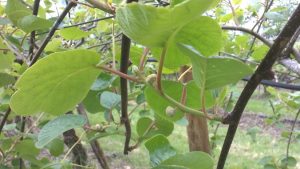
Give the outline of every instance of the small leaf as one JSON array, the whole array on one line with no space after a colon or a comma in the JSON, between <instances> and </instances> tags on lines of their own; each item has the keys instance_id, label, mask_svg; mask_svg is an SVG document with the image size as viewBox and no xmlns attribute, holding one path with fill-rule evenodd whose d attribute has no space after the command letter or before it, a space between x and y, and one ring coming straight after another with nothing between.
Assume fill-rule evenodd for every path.
<instances>
[{"instance_id":1,"label":"small leaf","mask_svg":"<svg viewBox=\"0 0 300 169\"><path fill-rule=\"evenodd\" d=\"M28 15L19 20L18 23L19 27L24 31L28 33L33 31L36 30L46 30L52 26L52 21L37 17L37 16L32 15Z\"/></svg>"},{"instance_id":2,"label":"small leaf","mask_svg":"<svg viewBox=\"0 0 300 169\"><path fill-rule=\"evenodd\" d=\"M121 96L117 94L110 92L106 91L102 93L100 97L100 102L102 106L110 110L116 107L121 101Z\"/></svg>"},{"instance_id":3,"label":"small leaf","mask_svg":"<svg viewBox=\"0 0 300 169\"><path fill-rule=\"evenodd\" d=\"M19 115L28 115L43 112L49 113L54 115L58 115L74 109L77 104L82 101L87 94L92 84L99 74L101 72L96 67L99 57L97 53L89 50L70 50L68 51L54 53L43 58L27 70L25 72L19 79L16 84L17 91L13 95L10 102L10 106L15 113Z\"/></svg>"},{"instance_id":4,"label":"small leaf","mask_svg":"<svg viewBox=\"0 0 300 169\"><path fill-rule=\"evenodd\" d=\"M260 61L264 58L267 53L269 49L269 47L265 45L261 45L261 46L256 47L255 46L254 51L251 56L254 60L259 61Z\"/></svg>"},{"instance_id":5,"label":"small leaf","mask_svg":"<svg viewBox=\"0 0 300 169\"><path fill-rule=\"evenodd\" d=\"M152 166L156 166L160 164L163 161L175 155L176 155L176 151L174 149L170 144L168 140L165 136L161 135L157 135L145 142L145 146L149 152L151 164Z\"/></svg>"},{"instance_id":6,"label":"small leaf","mask_svg":"<svg viewBox=\"0 0 300 169\"><path fill-rule=\"evenodd\" d=\"M39 134L38 135L38 141L36 144L36 145L38 148L42 148L60 135L64 132L74 128L82 127L86 122L86 120L83 116L79 115L75 115L69 114L67 115L63 115L58 117L53 120L49 121L46 125L43 126Z\"/></svg>"},{"instance_id":7,"label":"small leaf","mask_svg":"<svg viewBox=\"0 0 300 169\"><path fill-rule=\"evenodd\" d=\"M40 150L35 147L33 140L29 139L24 139L26 140L22 140L22 141L17 143L15 149L16 151L22 155L26 155L29 154L27 155L38 156L40 151Z\"/></svg>"},{"instance_id":8,"label":"small leaf","mask_svg":"<svg viewBox=\"0 0 300 169\"><path fill-rule=\"evenodd\" d=\"M77 27L73 27L69 28L65 28L61 30L60 29L60 34L64 39L69 40L81 40L79 39L84 38L88 36L89 36L90 33L88 32L83 31Z\"/></svg>"},{"instance_id":9,"label":"small leaf","mask_svg":"<svg viewBox=\"0 0 300 169\"><path fill-rule=\"evenodd\" d=\"M213 89L217 88L222 87L229 84L234 83L246 76L251 74L252 72L251 68L245 64L237 60L229 58L222 58L218 57L214 58L206 58L201 55L198 51L194 50L191 46L183 45L179 45L180 49L187 55L189 56L192 62L193 68L193 76L196 83L200 88L205 88L205 90Z\"/></svg>"},{"instance_id":10,"label":"small leaf","mask_svg":"<svg viewBox=\"0 0 300 169\"><path fill-rule=\"evenodd\" d=\"M206 153L198 151L194 151L192 152L191 152L183 154L178 154L166 160L161 163L163 165L173 165L185 167L189 169L213 169L214 165L213 159Z\"/></svg>"}]
</instances>

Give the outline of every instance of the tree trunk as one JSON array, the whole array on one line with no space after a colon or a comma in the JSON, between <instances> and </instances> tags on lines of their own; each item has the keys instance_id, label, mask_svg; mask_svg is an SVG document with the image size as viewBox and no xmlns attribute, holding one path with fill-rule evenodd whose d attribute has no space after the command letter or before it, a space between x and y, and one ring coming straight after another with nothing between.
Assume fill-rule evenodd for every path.
<instances>
[{"instance_id":1,"label":"tree trunk","mask_svg":"<svg viewBox=\"0 0 300 169\"><path fill-rule=\"evenodd\" d=\"M189 123L187 127L187 133L189 146L189 150L192 151L202 151L207 153L210 154L211 147L210 149L210 147L208 129L207 122L206 118L200 118L190 114L187 114L186 117ZM190 71L183 77L182 81L185 82L192 80L192 72ZM181 68L181 73L185 72L187 69L187 67L185 66Z\"/></svg>"}]
</instances>

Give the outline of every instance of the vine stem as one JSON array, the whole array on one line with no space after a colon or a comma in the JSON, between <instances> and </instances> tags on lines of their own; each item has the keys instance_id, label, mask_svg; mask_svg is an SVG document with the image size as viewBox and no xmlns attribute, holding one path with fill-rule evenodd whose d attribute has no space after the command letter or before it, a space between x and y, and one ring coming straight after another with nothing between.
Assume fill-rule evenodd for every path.
<instances>
[{"instance_id":1,"label":"vine stem","mask_svg":"<svg viewBox=\"0 0 300 169\"><path fill-rule=\"evenodd\" d=\"M300 3L295 11L277 38L265 57L260 64L252 76L243 90L232 112L224 119L223 123L229 124L229 126L219 158L217 169L223 169L232 143L242 114L248 102L254 91L260 83L262 79L268 76L271 69L276 60L280 57L282 53L287 46L297 30L300 26Z\"/></svg>"},{"instance_id":2,"label":"vine stem","mask_svg":"<svg viewBox=\"0 0 300 169\"><path fill-rule=\"evenodd\" d=\"M105 66L100 65L96 67L100 69L101 69L116 75L120 76L120 77L134 82L139 83L143 82L143 81L135 77L130 76L120 71L110 68L106 66Z\"/></svg>"},{"instance_id":3,"label":"vine stem","mask_svg":"<svg viewBox=\"0 0 300 169\"><path fill-rule=\"evenodd\" d=\"M164 63L165 57L167 51L167 47L164 47L161 54L158 68L157 76L156 80L157 86L158 91L162 94L163 94L161 82L162 78L161 79L162 75L162 72Z\"/></svg>"}]
</instances>

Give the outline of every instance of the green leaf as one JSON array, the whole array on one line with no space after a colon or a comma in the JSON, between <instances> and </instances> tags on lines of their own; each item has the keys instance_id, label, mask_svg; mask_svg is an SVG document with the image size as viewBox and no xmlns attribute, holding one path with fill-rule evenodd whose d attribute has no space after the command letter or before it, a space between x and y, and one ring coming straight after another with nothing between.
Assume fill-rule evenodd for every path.
<instances>
[{"instance_id":1,"label":"green leaf","mask_svg":"<svg viewBox=\"0 0 300 169\"><path fill-rule=\"evenodd\" d=\"M116 78L116 76L112 76L108 74L104 73L101 73L97 79L93 84L91 88L91 90L96 91L104 90L109 87L110 87L110 86Z\"/></svg>"},{"instance_id":2,"label":"green leaf","mask_svg":"<svg viewBox=\"0 0 300 169\"><path fill-rule=\"evenodd\" d=\"M137 133L139 137L142 137L146 136L147 132L146 134L147 130L149 130L152 124L153 122L154 124L153 120L148 117L143 117L139 119L136 126Z\"/></svg>"},{"instance_id":3,"label":"green leaf","mask_svg":"<svg viewBox=\"0 0 300 169\"><path fill-rule=\"evenodd\" d=\"M201 55L198 51L194 50L191 46L183 45L178 45L183 52L190 57L193 67L193 77L196 83L200 88L204 88L206 90L218 88L236 82L242 78L246 76L251 74L252 72L251 68L245 64L237 60L229 58L223 58L219 57L213 58L206 58Z\"/></svg>"},{"instance_id":4,"label":"green leaf","mask_svg":"<svg viewBox=\"0 0 300 169\"><path fill-rule=\"evenodd\" d=\"M269 47L265 45L261 45L261 46L256 47L255 46L254 51L251 56L254 60L259 61L261 61L266 55L269 49Z\"/></svg>"},{"instance_id":5,"label":"green leaf","mask_svg":"<svg viewBox=\"0 0 300 169\"><path fill-rule=\"evenodd\" d=\"M18 26L18 21L24 17L32 14L31 10L26 7L20 0L8 0L6 6L5 11L8 17L15 26Z\"/></svg>"},{"instance_id":6,"label":"green leaf","mask_svg":"<svg viewBox=\"0 0 300 169\"><path fill-rule=\"evenodd\" d=\"M162 47L167 41L170 36L179 24L173 24L171 18L171 11L167 8L157 8L153 6L149 6L136 3L132 3L120 8L116 10L116 19L121 28L125 35L126 35L135 41L146 46L153 47Z\"/></svg>"},{"instance_id":7,"label":"green leaf","mask_svg":"<svg viewBox=\"0 0 300 169\"><path fill-rule=\"evenodd\" d=\"M281 160L281 164L282 166L295 167L297 165L297 161L294 157L288 156L290 157L287 157Z\"/></svg>"},{"instance_id":8,"label":"green leaf","mask_svg":"<svg viewBox=\"0 0 300 169\"><path fill-rule=\"evenodd\" d=\"M157 135L145 142L145 146L149 152L151 164L152 166L156 166L160 164L163 161L175 155L176 155L176 151L174 149L170 144L168 140L165 136L161 135Z\"/></svg>"},{"instance_id":9,"label":"green leaf","mask_svg":"<svg viewBox=\"0 0 300 169\"><path fill-rule=\"evenodd\" d=\"M121 96L117 94L110 92L106 91L102 93L100 97L100 102L102 106L110 110L116 107L121 101Z\"/></svg>"},{"instance_id":10,"label":"green leaf","mask_svg":"<svg viewBox=\"0 0 300 169\"><path fill-rule=\"evenodd\" d=\"M174 124L173 123L158 116L155 116L155 121L154 121L148 117L143 117L138 120L136 129L138 134L140 138L146 138L150 137L154 135L161 134L165 136L169 136L172 132L174 128Z\"/></svg>"},{"instance_id":11,"label":"green leaf","mask_svg":"<svg viewBox=\"0 0 300 169\"><path fill-rule=\"evenodd\" d=\"M178 28L204 12L214 3L214 0L187 0L183 2L176 5L172 8L165 8L150 6L134 3L129 4L116 10L116 19L125 34L132 39L137 42L143 45L150 47L163 47L166 43L169 38L174 32Z\"/></svg>"},{"instance_id":12,"label":"green leaf","mask_svg":"<svg viewBox=\"0 0 300 169\"><path fill-rule=\"evenodd\" d=\"M60 139L56 138L50 142L47 146L47 147L49 150L51 154L52 155L56 157L57 157L63 153L64 151L64 142Z\"/></svg>"},{"instance_id":13,"label":"green leaf","mask_svg":"<svg viewBox=\"0 0 300 169\"><path fill-rule=\"evenodd\" d=\"M61 46L62 46L62 39L56 38L54 39L52 39L48 44L45 49L46 52L55 52L59 51Z\"/></svg>"},{"instance_id":14,"label":"green leaf","mask_svg":"<svg viewBox=\"0 0 300 169\"><path fill-rule=\"evenodd\" d=\"M184 114L180 111L178 110L171 104L158 93L153 87L149 86L147 86L145 90L145 97L149 106L153 109L156 114L163 118L174 122L180 120L183 116ZM187 92L186 105L194 109L198 109L202 108L201 101L202 99L200 95L200 89L196 84L194 81L192 81L188 83L187 88ZM175 100L179 102L180 102L182 90L183 90L183 85L177 82L169 81L162 81L162 85L164 92ZM214 99L211 91L205 91L205 96L206 102L205 107L208 108L212 107L214 103ZM172 107L174 111L172 113L168 113L167 110L168 107ZM174 91L178 91L179 92L174 92Z\"/></svg>"},{"instance_id":15,"label":"green leaf","mask_svg":"<svg viewBox=\"0 0 300 169\"><path fill-rule=\"evenodd\" d=\"M181 166L173 165L160 165L151 169L187 169L189 168Z\"/></svg>"},{"instance_id":16,"label":"green leaf","mask_svg":"<svg viewBox=\"0 0 300 169\"><path fill-rule=\"evenodd\" d=\"M100 101L100 93L97 91L92 91L90 90L88 94L85 98L82 103L83 103L86 109L89 113L96 113L104 111L104 108L101 106Z\"/></svg>"},{"instance_id":17,"label":"green leaf","mask_svg":"<svg viewBox=\"0 0 300 169\"><path fill-rule=\"evenodd\" d=\"M185 56L177 46L178 43L187 44L192 46L198 51L205 56L209 56L216 53L221 49L222 43L222 31L220 27L217 22L210 18L205 16L201 16L196 18L182 27L169 41L168 45L168 49L166 55L164 67L171 69L175 69L181 66L189 63L189 58Z\"/></svg>"},{"instance_id":18,"label":"green leaf","mask_svg":"<svg viewBox=\"0 0 300 169\"><path fill-rule=\"evenodd\" d=\"M69 28L65 28L61 30L60 29L60 34L64 39L69 40L81 40L79 39L84 38L88 36L89 36L90 33L88 32L83 31L77 27L73 27Z\"/></svg>"},{"instance_id":19,"label":"green leaf","mask_svg":"<svg viewBox=\"0 0 300 169\"><path fill-rule=\"evenodd\" d=\"M82 127L86 122L86 120L83 116L79 115L75 115L69 114L67 115L63 115L56 118L50 121L45 125L43 127L38 135L38 141L36 144L36 145L38 148L42 148L60 135L64 132L74 128Z\"/></svg>"},{"instance_id":20,"label":"green leaf","mask_svg":"<svg viewBox=\"0 0 300 169\"><path fill-rule=\"evenodd\" d=\"M166 160L161 163L163 165L173 165L185 167L189 169L213 169L214 165L213 159L206 153L198 151L194 151L192 152L191 152L183 154L178 154Z\"/></svg>"},{"instance_id":21,"label":"green leaf","mask_svg":"<svg viewBox=\"0 0 300 169\"><path fill-rule=\"evenodd\" d=\"M54 53L45 57L28 69L25 72L19 79L16 84L17 91L13 95L11 99L10 106L15 113L19 115L29 115L41 112L49 113L54 115L58 115L74 109L77 104L82 101L87 94L92 84L99 74L101 72L95 67L98 63L99 57L97 53L89 50L71 50L67 51Z\"/></svg>"},{"instance_id":22,"label":"green leaf","mask_svg":"<svg viewBox=\"0 0 300 169\"><path fill-rule=\"evenodd\" d=\"M1 50L0 53L0 72L4 71L5 69L9 69L11 68L15 57L10 50ZM8 49L6 45L0 40L0 48L7 49Z\"/></svg>"},{"instance_id":23,"label":"green leaf","mask_svg":"<svg viewBox=\"0 0 300 169\"><path fill-rule=\"evenodd\" d=\"M37 17L37 16L32 15L28 15L19 20L18 23L19 27L24 31L28 33L33 31L36 30L46 30L51 27L53 23L52 21Z\"/></svg>"},{"instance_id":24,"label":"green leaf","mask_svg":"<svg viewBox=\"0 0 300 169\"><path fill-rule=\"evenodd\" d=\"M162 117L171 121L176 121L181 119L184 115L183 113L175 109L173 113L167 113L167 107L172 106L168 101L161 96L160 95L152 86L147 86L145 90L145 96L146 100L149 105L154 111L157 114ZM164 92L175 100L178 101L180 101L181 96L182 86L180 83L169 81L164 81L163 80L162 85ZM175 91L180 91L178 92L173 92Z\"/></svg>"},{"instance_id":25,"label":"green leaf","mask_svg":"<svg viewBox=\"0 0 300 169\"><path fill-rule=\"evenodd\" d=\"M1 73L0 71L0 88L4 86L12 84L16 81L15 77L12 76L6 73Z\"/></svg>"},{"instance_id":26,"label":"green leaf","mask_svg":"<svg viewBox=\"0 0 300 169\"><path fill-rule=\"evenodd\" d=\"M33 140L29 139L24 139L26 140L22 140L22 141L17 143L15 148L16 152L20 153L22 155L26 155L26 154L34 156L38 156L40 151L40 150L35 147Z\"/></svg>"}]
</instances>

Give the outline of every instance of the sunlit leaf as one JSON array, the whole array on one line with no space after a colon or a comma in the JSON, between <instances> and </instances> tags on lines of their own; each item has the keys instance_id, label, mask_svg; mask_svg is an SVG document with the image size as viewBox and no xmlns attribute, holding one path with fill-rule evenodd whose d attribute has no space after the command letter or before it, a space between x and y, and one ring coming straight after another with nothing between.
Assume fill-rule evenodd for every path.
<instances>
[{"instance_id":1,"label":"sunlit leaf","mask_svg":"<svg viewBox=\"0 0 300 169\"><path fill-rule=\"evenodd\" d=\"M44 112L56 115L62 114L75 108L76 104L83 100L87 94L92 84L96 79L100 72L96 67L99 61L99 57L96 52L85 50L68 50L70 51L54 53L45 57L28 69L25 72L19 79L16 84L17 92L12 96L10 105L12 109L16 114L25 115L36 114L34 113Z\"/></svg>"}]
</instances>

